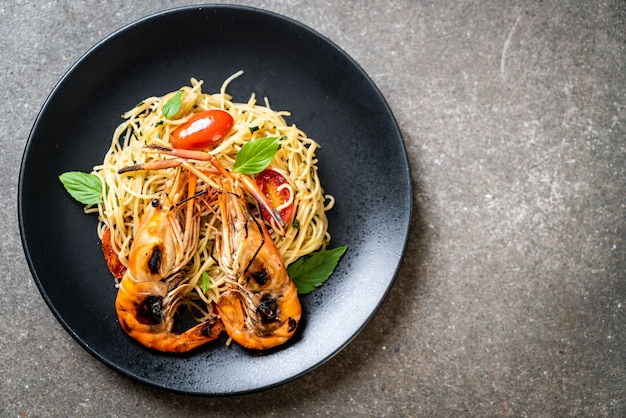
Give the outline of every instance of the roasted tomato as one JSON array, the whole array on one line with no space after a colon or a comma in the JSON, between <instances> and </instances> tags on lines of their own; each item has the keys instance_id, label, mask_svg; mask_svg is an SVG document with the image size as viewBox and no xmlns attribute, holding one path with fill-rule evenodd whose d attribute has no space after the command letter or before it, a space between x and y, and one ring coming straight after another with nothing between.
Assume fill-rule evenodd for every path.
<instances>
[{"instance_id":1,"label":"roasted tomato","mask_svg":"<svg viewBox=\"0 0 626 418\"><path fill-rule=\"evenodd\" d=\"M101 247L108 267L110 271L116 279L121 279L126 271L126 267L121 263L116 252L115 252L111 243L111 231L107 227L103 234Z\"/></svg>"},{"instance_id":2,"label":"roasted tomato","mask_svg":"<svg viewBox=\"0 0 626 418\"><path fill-rule=\"evenodd\" d=\"M265 170L256 175L256 182L260 189L269 199L274 207L278 209L287 202L292 202L278 211L285 224L289 223L293 215L294 206L292 196L291 197L292 189L289 187L280 188L280 186L288 183L285 177L280 173L272 169L265 169ZM271 216L262 208L262 214L265 221L271 224Z\"/></svg>"},{"instance_id":3,"label":"roasted tomato","mask_svg":"<svg viewBox=\"0 0 626 418\"><path fill-rule=\"evenodd\" d=\"M171 143L174 148L192 150L202 150L212 146L223 140L225 136L229 133L233 125L233 119L231 115L225 111L217 109L213 109L196 113L186 122L178 127L172 134L171 139Z\"/></svg>"}]
</instances>

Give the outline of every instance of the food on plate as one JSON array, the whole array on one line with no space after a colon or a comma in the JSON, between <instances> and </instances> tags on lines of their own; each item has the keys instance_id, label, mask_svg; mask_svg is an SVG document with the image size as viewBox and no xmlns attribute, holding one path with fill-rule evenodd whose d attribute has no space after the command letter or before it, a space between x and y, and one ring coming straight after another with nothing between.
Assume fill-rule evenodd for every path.
<instances>
[{"instance_id":1,"label":"food on plate","mask_svg":"<svg viewBox=\"0 0 626 418\"><path fill-rule=\"evenodd\" d=\"M226 178L222 181L223 189L219 196L219 205L222 216L222 233L218 242L221 256L219 264L228 279L239 285L230 287L222 293L216 305L220 317L229 336L236 342L247 348L264 349L280 345L289 339L295 331L301 317L301 307L295 284L289 278L281 257L266 226L248 211L243 191L236 181Z\"/></svg>"},{"instance_id":2,"label":"food on plate","mask_svg":"<svg viewBox=\"0 0 626 418\"><path fill-rule=\"evenodd\" d=\"M221 322L213 315L201 323L180 333L173 332L175 316L184 297L185 289L185 278L181 271L190 260L196 250L201 219L198 215L188 211L183 219L177 215L178 198L186 188L182 174L177 174L172 189L158 197L153 198L146 208L137 229L134 233L128 260L128 267L120 282L115 306L120 324L125 332L143 345L160 351L171 352L185 352L216 339L223 327Z\"/></svg>"},{"instance_id":3,"label":"food on plate","mask_svg":"<svg viewBox=\"0 0 626 418\"><path fill-rule=\"evenodd\" d=\"M288 112L272 110L266 98L264 105L258 105L254 93L246 103L234 103L225 90L241 71L225 81L218 94L202 93L202 82L192 78L190 84L166 95L147 98L123 115L124 120L114 132L110 148L101 164L94 167L92 173L66 172L59 177L68 192L85 206L85 212L98 215L98 233L106 262L117 283L116 311L122 329L139 343L158 351L185 352L215 340L224 329L231 340L249 349L267 349L283 344L296 332L301 316L300 294L309 293L330 277L346 247L327 249L330 241L326 212L334 206L333 196L325 195L317 173L317 143L294 125L284 122ZM182 312L187 312L195 324L182 331L176 321Z\"/></svg>"}]
</instances>

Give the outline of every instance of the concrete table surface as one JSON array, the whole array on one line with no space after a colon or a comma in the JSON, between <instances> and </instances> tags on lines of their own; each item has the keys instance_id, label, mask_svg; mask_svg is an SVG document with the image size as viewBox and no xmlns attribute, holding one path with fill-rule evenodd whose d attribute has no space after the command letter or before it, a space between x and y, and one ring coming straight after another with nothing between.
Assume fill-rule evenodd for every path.
<instances>
[{"instance_id":1,"label":"concrete table surface","mask_svg":"<svg viewBox=\"0 0 626 418\"><path fill-rule=\"evenodd\" d=\"M59 79L82 54L108 34L143 16L187 3L180 1L10 1L0 1L0 101L1 141L0 260L2 264L0 326L0 411L2 417L96 416L626 416L626 73L626 3L616 0L502 2L498 1L280 1L236 2L285 14L322 33L350 54L374 80L389 103L402 130L410 162L414 203L411 235L398 279L377 315L351 344L326 364L291 383L256 394L223 398L186 397L142 385L111 370L82 349L55 319L36 288L24 257L19 234L16 201L20 161L30 130L42 104Z\"/></svg>"}]
</instances>

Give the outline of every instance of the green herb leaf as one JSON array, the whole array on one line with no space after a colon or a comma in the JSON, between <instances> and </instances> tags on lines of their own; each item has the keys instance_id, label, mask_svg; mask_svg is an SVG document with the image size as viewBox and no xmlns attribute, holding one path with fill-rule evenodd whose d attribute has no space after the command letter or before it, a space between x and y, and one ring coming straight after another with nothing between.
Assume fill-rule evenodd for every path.
<instances>
[{"instance_id":1,"label":"green herb leaf","mask_svg":"<svg viewBox=\"0 0 626 418\"><path fill-rule=\"evenodd\" d=\"M306 294L320 286L328 279L335 269L341 256L345 253L347 246L343 246L330 250L323 251L310 256L305 256L298 259L288 267L288 274L296 286L299 294Z\"/></svg>"},{"instance_id":2,"label":"green herb leaf","mask_svg":"<svg viewBox=\"0 0 626 418\"><path fill-rule=\"evenodd\" d=\"M251 141L244 145L238 153L234 164L233 171L245 174L256 174L264 170L271 162L274 158L279 146L280 137L268 137Z\"/></svg>"},{"instance_id":3,"label":"green herb leaf","mask_svg":"<svg viewBox=\"0 0 626 418\"><path fill-rule=\"evenodd\" d=\"M200 287L203 293L207 293L206 292L210 287L211 283L210 278L205 270L204 272L203 270L201 277Z\"/></svg>"},{"instance_id":4,"label":"green herb leaf","mask_svg":"<svg viewBox=\"0 0 626 418\"><path fill-rule=\"evenodd\" d=\"M86 205L101 203L103 201L102 196L102 183L99 177L95 175L76 171L71 172L67 172L60 175L59 178L65 188L72 197L79 202Z\"/></svg>"},{"instance_id":5,"label":"green herb leaf","mask_svg":"<svg viewBox=\"0 0 626 418\"><path fill-rule=\"evenodd\" d=\"M168 119L173 118L178 112L180 108L182 100L183 90L180 90L163 105L162 110L163 115Z\"/></svg>"}]
</instances>

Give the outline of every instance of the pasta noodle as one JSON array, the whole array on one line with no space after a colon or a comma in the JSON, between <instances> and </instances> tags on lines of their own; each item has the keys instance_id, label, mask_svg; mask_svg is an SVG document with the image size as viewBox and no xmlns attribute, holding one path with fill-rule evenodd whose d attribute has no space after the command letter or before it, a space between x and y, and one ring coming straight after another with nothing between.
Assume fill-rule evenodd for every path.
<instances>
[{"instance_id":1,"label":"pasta noodle","mask_svg":"<svg viewBox=\"0 0 626 418\"><path fill-rule=\"evenodd\" d=\"M230 134L210 151L228 169L232 167L238 151L251 140L267 137L280 137L280 146L270 167L282 174L289 182L279 187L291 189L292 198L278 209L294 204L294 221L287 225L283 235L271 233L286 266L303 256L324 248L330 240L325 212L333 206L334 198L324 193L318 178L316 152L319 145L294 125L287 125L284 118L289 112L272 110L267 99L259 106L253 93L246 103L234 103L226 91L228 84L243 72L238 72L224 82L218 94L208 94L201 91L203 82L192 78L189 86L180 87L183 92L181 106L177 114L180 118L166 119L161 112L164 104L178 92L172 92L160 97L149 97L121 116L125 119L114 132L110 147L102 164L94 167L92 174L99 176L107 190L104 201L96 206L87 206L86 212L98 212L98 234L101 238L108 227L111 232L111 243L121 263L128 268L128 257L133 238L146 207L150 201L164 192L180 172L180 167L157 170L142 170L118 174L119 169L133 165L168 158L164 155L144 151L147 144L170 146L170 137L173 131L197 112L210 109L223 109L233 117L234 123ZM207 313L207 306L219 299L220 293L229 285L217 262L218 256L215 241L221 230L221 221L216 204L205 204L199 199L192 204L202 217L197 248L190 261L184 269L187 301L196 311ZM197 190L207 190L215 186L199 180ZM193 162L199 168L212 168L210 162ZM201 286L202 276L206 273L210 281L209 287Z\"/></svg>"}]
</instances>

